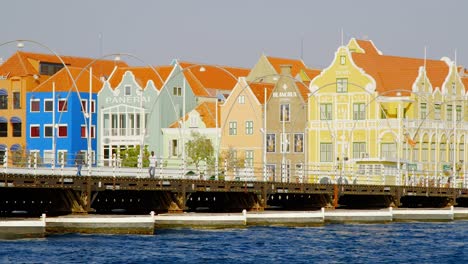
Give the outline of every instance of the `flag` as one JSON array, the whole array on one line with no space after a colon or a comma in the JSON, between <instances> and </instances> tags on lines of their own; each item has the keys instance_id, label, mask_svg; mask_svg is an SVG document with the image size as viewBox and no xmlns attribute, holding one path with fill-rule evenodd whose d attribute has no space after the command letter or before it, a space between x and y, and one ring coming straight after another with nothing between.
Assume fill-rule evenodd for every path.
<instances>
[{"instance_id":1,"label":"flag","mask_svg":"<svg viewBox=\"0 0 468 264\"><path fill-rule=\"evenodd\" d=\"M411 138L407 132L405 135L407 144L408 144L413 147L416 145L416 142L412 139Z\"/></svg>"}]
</instances>

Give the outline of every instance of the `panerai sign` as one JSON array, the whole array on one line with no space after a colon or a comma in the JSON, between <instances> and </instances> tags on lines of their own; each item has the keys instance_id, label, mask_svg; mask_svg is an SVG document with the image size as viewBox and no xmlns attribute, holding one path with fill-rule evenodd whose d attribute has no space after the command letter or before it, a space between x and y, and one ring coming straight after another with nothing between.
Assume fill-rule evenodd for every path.
<instances>
[{"instance_id":1,"label":"panerai sign","mask_svg":"<svg viewBox=\"0 0 468 264\"><path fill-rule=\"evenodd\" d=\"M131 104L140 103L141 100L143 102L141 103L146 103L150 102L151 97L149 96L143 97L145 96L124 96L122 97L107 97L105 101L107 102L105 103L114 103L112 104L118 103Z\"/></svg>"},{"instance_id":2,"label":"panerai sign","mask_svg":"<svg viewBox=\"0 0 468 264\"><path fill-rule=\"evenodd\" d=\"M279 97L284 98L297 97L297 93L295 92L273 92L273 97Z\"/></svg>"}]
</instances>

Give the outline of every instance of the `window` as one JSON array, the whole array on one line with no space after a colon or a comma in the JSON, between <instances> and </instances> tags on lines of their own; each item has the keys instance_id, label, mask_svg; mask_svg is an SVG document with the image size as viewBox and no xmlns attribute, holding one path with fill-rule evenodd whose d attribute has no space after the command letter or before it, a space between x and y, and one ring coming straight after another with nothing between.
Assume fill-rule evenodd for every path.
<instances>
[{"instance_id":1,"label":"window","mask_svg":"<svg viewBox=\"0 0 468 264\"><path fill-rule=\"evenodd\" d=\"M2 123L4 122L0 123L0 137L7 137L8 135L8 123L6 122Z\"/></svg>"},{"instance_id":2,"label":"window","mask_svg":"<svg viewBox=\"0 0 468 264\"><path fill-rule=\"evenodd\" d=\"M81 102L81 112L83 112L87 113L87 99L82 99Z\"/></svg>"},{"instance_id":3,"label":"window","mask_svg":"<svg viewBox=\"0 0 468 264\"><path fill-rule=\"evenodd\" d=\"M348 87L348 79L346 78L337 78L336 82L337 84L337 93L344 93L348 91L347 89Z\"/></svg>"},{"instance_id":4,"label":"window","mask_svg":"<svg viewBox=\"0 0 468 264\"><path fill-rule=\"evenodd\" d=\"M45 164L49 164L53 163L53 151L51 150L44 150L44 157L43 161Z\"/></svg>"},{"instance_id":5,"label":"window","mask_svg":"<svg viewBox=\"0 0 468 264\"><path fill-rule=\"evenodd\" d=\"M455 82L452 82L452 94L455 95L456 95L456 86Z\"/></svg>"},{"instance_id":6,"label":"window","mask_svg":"<svg viewBox=\"0 0 468 264\"><path fill-rule=\"evenodd\" d=\"M2 89L0 89L0 92L2 92L0 95L0 109L8 109L8 95L6 91Z\"/></svg>"},{"instance_id":7,"label":"window","mask_svg":"<svg viewBox=\"0 0 468 264\"><path fill-rule=\"evenodd\" d=\"M462 107L461 105L457 105L456 108L456 121L460 121L462 117Z\"/></svg>"},{"instance_id":8,"label":"window","mask_svg":"<svg viewBox=\"0 0 468 264\"><path fill-rule=\"evenodd\" d=\"M131 86L128 85L124 87L124 95L127 96L131 96Z\"/></svg>"},{"instance_id":9,"label":"window","mask_svg":"<svg viewBox=\"0 0 468 264\"><path fill-rule=\"evenodd\" d=\"M413 156L412 154L413 159L411 160L415 161L419 161L419 151L420 145L421 144L417 143L413 146Z\"/></svg>"},{"instance_id":10,"label":"window","mask_svg":"<svg viewBox=\"0 0 468 264\"><path fill-rule=\"evenodd\" d=\"M445 162L446 160L446 143L440 143L439 156L439 161L441 162Z\"/></svg>"},{"instance_id":11,"label":"window","mask_svg":"<svg viewBox=\"0 0 468 264\"><path fill-rule=\"evenodd\" d=\"M304 150L304 134L302 133L295 133L294 136L294 152L298 153L302 153Z\"/></svg>"},{"instance_id":12,"label":"window","mask_svg":"<svg viewBox=\"0 0 468 264\"><path fill-rule=\"evenodd\" d=\"M67 125L59 125L58 128L58 137L67 137L68 135L68 129Z\"/></svg>"},{"instance_id":13,"label":"window","mask_svg":"<svg viewBox=\"0 0 468 264\"><path fill-rule=\"evenodd\" d=\"M341 55L340 58L340 63L341 65L345 65L346 63L346 56L345 55Z\"/></svg>"},{"instance_id":14,"label":"window","mask_svg":"<svg viewBox=\"0 0 468 264\"><path fill-rule=\"evenodd\" d=\"M66 112L68 111L68 107L67 100L65 99L59 99L58 102L58 112Z\"/></svg>"},{"instance_id":15,"label":"window","mask_svg":"<svg viewBox=\"0 0 468 264\"><path fill-rule=\"evenodd\" d=\"M32 138L36 138L40 137L40 129L39 125L31 125L30 128L30 137Z\"/></svg>"},{"instance_id":16,"label":"window","mask_svg":"<svg viewBox=\"0 0 468 264\"><path fill-rule=\"evenodd\" d=\"M65 164L67 163L68 155L68 154L67 150L58 150L57 153L58 154L57 157L57 163L61 164L63 162Z\"/></svg>"},{"instance_id":17,"label":"window","mask_svg":"<svg viewBox=\"0 0 468 264\"><path fill-rule=\"evenodd\" d=\"M88 132L88 127L84 125L81 125L81 130L80 135L81 133L81 138L87 138ZM95 126L91 126L91 138L95 138Z\"/></svg>"},{"instance_id":18,"label":"window","mask_svg":"<svg viewBox=\"0 0 468 264\"><path fill-rule=\"evenodd\" d=\"M13 137L21 137L22 135L22 124L20 123L12 123L13 135Z\"/></svg>"},{"instance_id":19,"label":"window","mask_svg":"<svg viewBox=\"0 0 468 264\"><path fill-rule=\"evenodd\" d=\"M41 62L40 65L40 75L53 75L57 72L64 67L63 64L59 63L51 63Z\"/></svg>"},{"instance_id":20,"label":"window","mask_svg":"<svg viewBox=\"0 0 468 264\"><path fill-rule=\"evenodd\" d=\"M431 161L433 161L433 163L436 159L436 146L435 142L431 142Z\"/></svg>"},{"instance_id":21,"label":"window","mask_svg":"<svg viewBox=\"0 0 468 264\"><path fill-rule=\"evenodd\" d=\"M276 134L267 134L267 152L276 152Z\"/></svg>"},{"instance_id":22,"label":"window","mask_svg":"<svg viewBox=\"0 0 468 264\"><path fill-rule=\"evenodd\" d=\"M13 92L13 108L16 109L21 109L21 103L20 92Z\"/></svg>"},{"instance_id":23,"label":"window","mask_svg":"<svg viewBox=\"0 0 468 264\"><path fill-rule=\"evenodd\" d=\"M290 120L290 105L288 104L281 104L280 107L280 122L289 122Z\"/></svg>"},{"instance_id":24,"label":"window","mask_svg":"<svg viewBox=\"0 0 468 264\"><path fill-rule=\"evenodd\" d=\"M281 148L280 146L281 153L289 153L290 151L290 134L286 133L280 133L280 140Z\"/></svg>"},{"instance_id":25,"label":"window","mask_svg":"<svg viewBox=\"0 0 468 264\"><path fill-rule=\"evenodd\" d=\"M53 110L53 103L54 103L52 99L45 99L44 102L44 112L52 112Z\"/></svg>"},{"instance_id":26,"label":"window","mask_svg":"<svg viewBox=\"0 0 468 264\"><path fill-rule=\"evenodd\" d=\"M366 143L364 142L353 142L353 158L355 159L366 158L367 156L366 147Z\"/></svg>"},{"instance_id":27,"label":"window","mask_svg":"<svg viewBox=\"0 0 468 264\"><path fill-rule=\"evenodd\" d=\"M178 141L177 139L173 139L171 143L171 152L170 152L172 156L178 156Z\"/></svg>"},{"instance_id":28,"label":"window","mask_svg":"<svg viewBox=\"0 0 468 264\"><path fill-rule=\"evenodd\" d=\"M439 104L435 104L434 115L434 119L436 120L440 120L441 118L441 105Z\"/></svg>"},{"instance_id":29,"label":"window","mask_svg":"<svg viewBox=\"0 0 468 264\"><path fill-rule=\"evenodd\" d=\"M49 137L53 137L53 126L51 125L44 125L44 137L49 138Z\"/></svg>"},{"instance_id":30,"label":"window","mask_svg":"<svg viewBox=\"0 0 468 264\"><path fill-rule=\"evenodd\" d=\"M332 162L332 143L320 143L320 161L323 162Z\"/></svg>"},{"instance_id":31,"label":"window","mask_svg":"<svg viewBox=\"0 0 468 264\"><path fill-rule=\"evenodd\" d=\"M330 104L326 103L328 104L320 104L320 119L323 120L331 120L332 118L332 104Z\"/></svg>"},{"instance_id":32,"label":"window","mask_svg":"<svg viewBox=\"0 0 468 264\"><path fill-rule=\"evenodd\" d=\"M452 121L452 105L447 105L446 108L447 112L446 113L446 120L448 121Z\"/></svg>"},{"instance_id":33,"label":"window","mask_svg":"<svg viewBox=\"0 0 468 264\"><path fill-rule=\"evenodd\" d=\"M356 120L364 120L365 118L365 104L363 103L354 103L353 106L353 119Z\"/></svg>"},{"instance_id":34,"label":"window","mask_svg":"<svg viewBox=\"0 0 468 264\"><path fill-rule=\"evenodd\" d=\"M427 115L427 104L425 103L421 103L420 106L420 119L425 119Z\"/></svg>"},{"instance_id":35,"label":"window","mask_svg":"<svg viewBox=\"0 0 468 264\"><path fill-rule=\"evenodd\" d=\"M30 102L30 106L31 112L40 112L40 100L38 99L31 99Z\"/></svg>"},{"instance_id":36,"label":"window","mask_svg":"<svg viewBox=\"0 0 468 264\"><path fill-rule=\"evenodd\" d=\"M91 112L94 113L96 112L95 103L97 102L95 100L91 100Z\"/></svg>"},{"instance_id":37,"label":"window","mask_svg":"<svg viewBox=\"0 0 468 264\"><path fill-rule=\"evenodd\" d=\"M237 135L237 122L235 121L231 122L229 122L229 135Z\"/></svg>"},{"instance_id":38,"label":"window","mask_svg":"<svg viewBox=\"0 0 468 264\"><path fill-rule=\"evenodd\" d=\"M428 142L423 142L422 145L421 160L425 162L428 161Z\"/></svg>"},{"instance_id":39,"label":"window","mask_svg":"<svg viewBox=\"0 0 468 264\"><path fill-rule=\"evenodd\" d=\"M180 87L173 87L173 95L178 96L182 96L182 88Z\"/></svg>"},{"instance_id":40,"label":"window","mask_svg":"<svg viewBox=\"0 0 468 264\"><path fill-rule=\"evenodd\" d=\"M464 144L462 143L460 144L459 145L459 160L463 161L465 160L464 157Z\"/></svg>"},{"instance_id":41,"label":"window","mask_svg":"<svg viewBox=\"0 0 468 264\"><path fill-rule=\"evenodd\" d=\"M242 95L238 97L238 103L241 104L245 104L245 97L246 96Z\"/></svg>"},{"instance_id":42,"label":"window","mask_svg":"<svg viewBox=\"0 0 468 264\"><path fill-rule=\"evenodd\" d=\"M245 126L246 132L245 130L246 135L252 135L253 133L253 121L247 121L245 122Z\"/></svg>"},{"instance_id":43,"label":"window","mask_svg":"<svg viewBox=\"0 0 468 264\"><path fill-rule=\"evenodd\" d=\"M396 157L396 143L381 143L381 158L384 159L395 159Z\"/></svg>"},{"instance_id":44,"label":"window","mask_svg":"<svg viewBox=\"0 0 468 264\"><path fill-rule=\"evenodd\" d=\"M245 153L245 165L249 167L253 167L254 153L254 151L252 150L246 150Z\"/></svg>"}]
</instances>

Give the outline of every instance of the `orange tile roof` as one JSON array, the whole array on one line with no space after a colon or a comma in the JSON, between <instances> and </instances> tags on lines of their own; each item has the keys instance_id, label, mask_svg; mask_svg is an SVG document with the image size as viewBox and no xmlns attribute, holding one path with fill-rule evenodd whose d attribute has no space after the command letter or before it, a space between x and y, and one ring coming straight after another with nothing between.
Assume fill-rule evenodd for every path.
<instances>
[{"instance_id":1,"label":"orange tile roof","mask_svg":"<svg viewBox=\"0 0 468 264\"><path fill-rule=\"evenodd\" d=\"M309 79L310 80L311 80L317 76L321 73L321 70L317 69L313 69L305 68L307 69L303 69L304 73L306 74Z\"/></svg>"},{"instance_id":2,"label":"orange tile roof","mask_svg":"<svg viewBox=\"0 0 468 264\"><path fill-rule=\"evenodd\" d=\"M357 66L362 68L365 72L369 74L375 79L378 92L386 96L394 96L398 92L405 96L410 94L412 90L412 86L418 76L420 67L424 66L424 59L392 56L386 56L371 52L369 53L352 53L352 57ZM444 61L434 60L426 60L426 68L428 77L434 89L437 87L441 87L450 69Z\"/></svg>"},{"instance_id":3,"label":"orange tile roof","mask_svg":"<svg viewBox=\"0 0 468 264\"><path fill-rule=\"evenodd\" d=\"M467 91L468 93L468 77L462 77L461 79L464 86L466 92Z\"/></svg>"},{"instance_id":4,"label":"orange tile roof","mask_svg":"<svg viewBox=\"0 0 468 264\"><path fill-rule=\"evenodd\" d=\"M197 111L200 115L201 120L203 121L207 129L208 128L216 128L216 122L215 124L216 114L216 103L214 102L204 102L200 104L191 111ZM184 120L184 121L188 120L189 115L188 113L182 118L181 118L170 125L169 128L178 128L179 126L179 121ZM220 104L218 104L218 126L220 126L221 115L221 111Z\"/></svg>"},{"instance_id":5,"label":"orange tile roof","mask_svg":"<svg viewBox=\"0 0 468 264\"><path fill-rule=\"evenodd\" d=\"M360 40L356 39L357 44L364 50L366 54L371 55L380 55L379 52L371 41L367 40Z\"/></svg>"},{"instance_id":6,"label":"orange tile roof","mask_svg":"<svg viewBox=\"0 0 468 264\"><path fill-rule=\"evenodd\" d=\"M249 86L251 90L258 100L262 106L265 102L265 89L266 87L267 99L268 101L271 96L271 94L272 94L275 87L275 84L267 83L250 83Z\"/></svg>"},{"instance_id":7,"label":"orange tile roof","mask_svg":"<svg viewBox=\"0 0 468 264\"><path fill-rule=\"evenodd\" d=\"M67 91L71 90L72 92L76 92L75 88L69 74L64 67L62 69L31 91L32 92L52 92L52 86L55 82L55 90L60 92ZM87 70L82 71L83 68L72 67L68 67L73 78L74 79L78 89L81 92L89 92L89 71ZM93 74L92 85L92 92L97 93L101 89L103 84L102 81Z\"/></svg>"},{"instance_id":8,"label":"orange tile roof","mask_svg":"<svg viewBox=\"0 0 468 264\"><path fill-rule=\"evenodd\" d=\"M216 96L217 90L232 90L236 84L239 77L244 77L248 75L250 69L224 66L197 64L188 62L180 62L179 64L187 81L194 92L195 96L212 97ZM200 71L201 67L203 67L205 71Z\"/></svg>"},{"instance_id":9,"label":"orange tile roof","mask_svg":"<svg viewBox=\"0 0 468 264\"><path fill-rule=\"evenodd\" d=\"M0 67L0 75L10 74L10 76L24 76L38 74L39 70L34 67L29 61L55 63L60 64L61 62L57 56L53 54L32 53L32 52L17 51L4 63ZM121 61L105 60L99 60L95 61L91 58L59 55L67 66L84 68L85 67L92 62L91 66L93 69L93 74L97 76L107 76L111 73L115 66L128 66L125 62Z\"/></svg>"},{"instance_id":10,"label":"orange tile roof","mask_svg":"<svg viewBox=\"0 0 468 264\"><path fill-rule=\"evenodd\" d=\"M299 92L301 95L305 103L308 99L308 95L310 92L308 85L305 83L300 82L296 82L296 86L298 87Z\"/></svg>"},{"instance_id":11,"label":"orange tile roof","mask_svg":"<svg viewBox=\"0 0 468 264\"><path fill-rule=\"evenodd\" d=\"M302 68L303 69L307 69L307 67L302 60L294 59L283 58L273 57L267 56L267 58L270 63L274 68L276 70L277 74L281 74L281 71L280 66L283 65L290 65L292 66L291 73L292 76L296 76Z\"/></svg>"},{"instance_id":12,"label":"orange tile roof","mask_svg":"<svg viewBox=\"0 0 468 264\"><path fill-rule=\"evenodd\" d=\"M160 90L173 69L173 66L155 66L153 71L153 68L146 66L148 67L118 67L108 81L113 88L117 87L120 83L126 71L131 71L135 77L135 79L140 86L144 88L146 87L148 81L151 80L153 81L157 89ZM155 69L157 73L154 72Z\"/></svg>"}]
</instances>

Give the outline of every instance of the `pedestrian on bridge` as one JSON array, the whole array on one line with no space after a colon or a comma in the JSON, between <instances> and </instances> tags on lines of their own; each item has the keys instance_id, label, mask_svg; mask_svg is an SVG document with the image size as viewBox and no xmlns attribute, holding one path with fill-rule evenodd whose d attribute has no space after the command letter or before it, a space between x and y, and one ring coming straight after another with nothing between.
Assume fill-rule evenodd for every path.
<instances>
[{"instance_id":1,"label":"pedestrian on bridge","mask_svg":"<svg viewBox=\"0 0 468 264\"><path fill-rule=\"evenodd\" d=\"M155 174L155 169L157 165L157 159L154 154L154 151L151 151L151 156L149 158L149 174L150 178L154 178Z\"/></svg>"},{"instance_id":2,"label":"pedestrian on bridge","mask_svg":"<svg viewBox=\"0 0 468 264\"><path fill-rule=\"evenodd\" d=\"M81 176L81 171L84 161L83 156L81 152L77 152L75 155L75 164L77 167L77 172L76 176Z\"/></svg>"}]
</instances>

